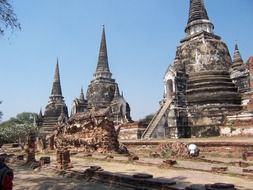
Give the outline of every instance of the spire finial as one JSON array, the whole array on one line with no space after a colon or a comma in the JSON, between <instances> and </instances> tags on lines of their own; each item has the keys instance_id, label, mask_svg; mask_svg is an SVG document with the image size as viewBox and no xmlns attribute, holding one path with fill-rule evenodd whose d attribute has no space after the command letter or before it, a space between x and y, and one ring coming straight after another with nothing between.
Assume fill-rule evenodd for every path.
<instances>
[{"instance_id":1,"label":"spire finial","mask_svg":"<svg viewBox=\"0 0 253 190\"><path fill-rule=\"evenodd\" d=\"M209 18L204 4L203 0L190 0L190 7L189 12L188 25L191 22L198 20L203 20L201 19L209 20Z\"/></svg>"},{"instance_id":2,"label":"spire finial","mask_svg":"<svg viewBox=\"0 0 253 190\"><path fill-rule=\"evenodd\" d=\"M116 83L114 95L114 99L118 99L120 96L119 88L117 84Z\"/></svg>"},{"instance_id":3,"label":"spire finial","mask_svg":"<svg viewBox=\"0 0 253 190\"><path fill-rule=\"evenodd\" d=\"M55 69L54 78L53 85L51 93L51 95L62 95L60 80L59 68L59 64L58 59L57 57L57 61Z\"/></svg>"},{"instance_id":4,"label":"spire finial","mask_svg":"<svg viewBox=\"0 0 253 190\"><path fill-rule=\"evenodd\" d=\"M81 87L81 90L79 99L83 101L85 100L83 91L83 87Z\"/></svg>"},{"instance_id":5,"label":"spire finial","mask_svg":"<svg viewBox=\"0 0 253 190\"><path fill-rule=\"evenodd\" d=\"M237 42L235 45L235 48L233 58L233 65L234 63L238 63L242 64L243 62L240 52L238 46Z\"/></svg>"},{"instance_id":6,"label":"spire finial","mask_svg":"<svg viewBox=\"0 0 253 190\"><path fill-rule=\"evenodd\" d=\"M100 46L98 60L96 71L94 75L96 77L100 77L102 76L104 78L111 78L111 75L108 62L107 50L106 39L105 30L105 26L103 25L101 41Z\"/></svg>"},{"instance_id":7,"label":"spire finial","mask_svg":"<svg viewBox=\"0 0 253 190\"><path fill-rule=\"evenodd\" d=\"M235 45L235 50L239 50L238 47L237 41Z\"/></svg>"},{"instance_id":8,"label":"spire finial","mask_svg":"<svg viewBox=\"0 0 253 190\"><path fill-rule=\"evenodd\" d=\"M115 96L119 97L120 95L119 88L117 84L115 91Z\"/></svg>"},{"instance_id":9,"label":"spire finial","mask_svg":"<svg viewBox=\"0 0 253 190\"><path fill-rule=\"evenodd\" d=\"M40 108L39 116L37 117L42 118L43 117L42 110L42 108Z\"/></svg>"},{"instance_id":10,"label":"spire finial","mask_svg":"<svg viewBox=\"0 0 253 190\"><path fill-rule=\"evenodd\" d=\"M54 77L54 81L59 81L60 80L59 69L59 64L58 59L57 57L57 61L55 69Z\"/></svg>"},{"instance_id":11,"label":"spire finial","mask_svg":"<svg viewBox=\"0 0 253 190\"><path fill-rule=\"evenodd\" d=\"M194 34L197 32L205 31L211 33L214 27L212 23L209 20L209 18L203 0L190 0L189 16L188 19L187 25L185 31L188 34Z\"/></svg>"}]
</instances>

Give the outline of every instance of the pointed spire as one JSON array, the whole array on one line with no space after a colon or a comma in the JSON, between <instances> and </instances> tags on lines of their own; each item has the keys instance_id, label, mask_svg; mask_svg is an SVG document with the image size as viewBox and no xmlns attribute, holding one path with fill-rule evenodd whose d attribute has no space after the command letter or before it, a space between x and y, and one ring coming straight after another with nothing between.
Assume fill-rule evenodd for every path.
<instances>
[{"instance_id":1,"label":"pointed spire","mask_svg":"<svg viewBox=\"0 0 253 190\"><path fill-rule=\"evenodd\" d=\"M42 119L43 119L42 108L40 108L40 111L38 115L37 114L37 119L38 121Z\"/></svg>"},{"instance_id":2,"label":"pointed spire","mask_svg":"<svg viewBox=\"0 0 253 190\"><path fill-rule=\"evenodd\" d=\"M106 41L105 28L103 24L103 26L102 35L101 40L99 53L97 66L96 71L94 75L96 77L112 78L111 77L111 75L108 62L107 49Z\"/></svg>"},{"instance_id":3,"label":"pointed spire","mask_svg":"<svg viewBox=\"0 0 253 190\"><path fill-rule=\"evenodd\" d=\"M51 95L59 95L61 96L62 94L60 81L59 66L58 59L57 57L57 61L55 69L54 78L53 85L51 93Z\"/></svg>"},{"instance_id":4,"label":"pointed spire","mask_svg":"<svg viewBox=\"0 0 253 190\"><path fill-rule=\"evenodd\" d=\"M40 108L39 116L37 117L42 118L43 117L42 112L42 108Z\"/></svg>"},{"instance_id":5,"label":"pointed spire","mask_svg":"<svg viewBox=\"0 0 253 190\"><path fill-rule=\"evenodd\" d=\"M198 32L204 31L212 33L213 28L214 28L213 24L209 21L209 18L203 0L190 0L189 16L188 19L187 25L185 31L187 33L190 35L195 33Z\"/></svg>"},{"instance_id":6,"label":"pointed spire","mask_svg":"<svg viewBox=\"0 0 253 190\"><path fill-rule=\"evenodd\" d=\"M198 20L203 20L201 19L209 20L207 12L205 7L204 4L203 0L190 0L190 7L189 12L188 25L191 22Z\"/></svg>"},{"instance_id":7,"label":"pointed spire","mask_svg":"<svg viewBox=\"0 0 253 190\"><path fill-rule=\"evenodd\" d=\"M237 44L235 44L235 48L233 58L233 64L236 63L243 63L243 62L239 49Z\"/></svg>"},{"instance_id":8,"label":"pointed spire","mask_svg":"<svg viewBox=\"0 0 253 190\"><path fill-rule=\"evenodd\" d=\"M116 86L114 94L114 99L118 99L120 96L119 88L117 84L116 85Z\"/></svg>"},{"instance_id":9,"label":"pointed spire","mask_svg":"<svg viewBox=\"0 0 253 190\"><path fill-rule=\"evenodd\" d=\"M83 87L81 87L81 92L79 98L79 100L84 101L85 101L83 90Z\"/></svg>"}]
</instances>

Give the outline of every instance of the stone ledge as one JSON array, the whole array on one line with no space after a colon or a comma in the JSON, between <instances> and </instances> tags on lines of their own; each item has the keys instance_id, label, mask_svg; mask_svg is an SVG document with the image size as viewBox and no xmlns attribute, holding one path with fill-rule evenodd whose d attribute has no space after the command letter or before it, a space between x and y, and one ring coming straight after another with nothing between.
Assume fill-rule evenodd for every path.
<instances>
[{"instance_id":1,"label":"stone ledge","mask_svg":"<svg viewBox=\"0 0 253 190\"><path fill-rule=\"evenodd\" d=\"M124 186L134 187L147 188L154 188L158 190L180 190L179 188L171 187L169 186L172 186L176 184L176 182L172 180L168 179L155 178L151 178L152 176L153 175L145 174L138 174L140 173L133 175L128 175L120 173L114 173L106 171L96 171L88 169L86 169L82 175L87 176L92 179L98 181L105 183L113 183L118 184ZM140 176L145 176L143 177L139 177ZM136 175L138 176L137 178Z\"/></svg>"}]
</instances>

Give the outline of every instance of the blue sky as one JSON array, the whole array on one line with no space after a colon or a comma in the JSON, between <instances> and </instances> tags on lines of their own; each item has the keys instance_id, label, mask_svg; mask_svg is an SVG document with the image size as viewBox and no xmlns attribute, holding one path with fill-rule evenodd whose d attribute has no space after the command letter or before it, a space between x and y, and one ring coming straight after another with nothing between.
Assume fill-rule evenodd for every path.
<instances>
[{"instance_id":1,"label":"blue sky","mask_svg":"<svg viewBox=\"0 0 253 190\"><path fill-rule=\"evenodd\" d=\"M0 37L0 79L1 83L0 90L0 99L4 102L0 105L0 109L4 114L2 121L24 111L33 112L39 112L40 108L44 109L51 91L54 71L57 56L59 60L62 90L66 103L70 110L74 98L79 96L81 85L86 91L96 67L102 28L105 24L110 69L125 98L130 103L132 119L137 120L157 111L163 95L163 76L169 64L173 62L175 51L181 39L185 37L184 29L187 23L189 4L189 0L68 0L11 0L23 30L10 33ZM231 55L233 55L234 43L238 43L242 56L245 61L253 54L253 0L206 0L205 3L209 17L215 27L214 33L219 35L228 46Z\"/></svg>"}]
</instances>

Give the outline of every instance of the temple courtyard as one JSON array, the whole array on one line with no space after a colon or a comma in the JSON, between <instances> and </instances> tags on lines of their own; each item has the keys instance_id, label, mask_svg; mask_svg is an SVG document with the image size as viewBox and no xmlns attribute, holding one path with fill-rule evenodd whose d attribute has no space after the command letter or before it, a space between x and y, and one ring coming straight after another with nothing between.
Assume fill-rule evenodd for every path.
<instances>
[{"instance_id":1,"label":"temple courtyard","mask_svg":"<svg viewBox=\"0 0 253 190\"><path fill-rule=\"evenodd\" d=\"M176 190L187 189L205 189L204 185L220 183L234 184L236 189L245 190L253 189L253 155L251 155L253 148L253 138L241 137L231 138L217 137L215 138L187 139L173 140L147 141L131 141L123 142L130 152L130 156L115 153L107 154L95 153L89 154L73 149L70 152L71 167L63 169L58 167L55 150L46 150L42 152L36 152L36 160L38 161L42 157L50 157L50 163L41 165L35 168L33 164L25 164L25 159L17 159L22 153L20 147L13 147L10 145L3 145L2 151L8 155L7 164L14 169L14 189L22 190L27 189L113 189L172 189ZM194 143L200 148L200 153L198 157L191 158L183 156L182 145L190 143ZM170 151L166 151L166 147L170 147ZM177 154L173 154L173 150L177 150ZM230 188L215 188L218 189L232 189Z\"/></svg>"}]
</instances>

